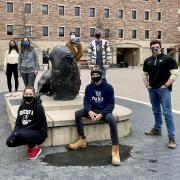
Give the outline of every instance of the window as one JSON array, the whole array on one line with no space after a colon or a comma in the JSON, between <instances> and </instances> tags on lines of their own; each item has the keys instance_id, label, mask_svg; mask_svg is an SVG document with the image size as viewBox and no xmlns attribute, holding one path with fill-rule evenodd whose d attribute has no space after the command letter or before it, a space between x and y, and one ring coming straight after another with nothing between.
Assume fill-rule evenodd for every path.
<instances>
[{"instance_id":1,"label":"window","mask_svg":"<svg viewBox=\"0 0 180 180\"><path fill-rule=\"evenodd\" d=\"M118 38L123 38L123 34L124 36L123 32L124 33L123 30L124 29L118 29Z\"/></svg>"},{"instance_id":2,"label":"window","mask_svg":"<svg viewBox=\"0 0 180 180\"><path fill-rule=\"evenodd\" d=\"M80 37L80 28L75 28L75 32L77 37Z\"/></svg>"},{"instance_id":3,"label":"window","mask_svg":"<svg viewBox=\"0 0 180 180\"><path fill-rule=\"evenodd\" d=\"M144 11L144 18L145 20L149 20L149 11Z\"/></svg>"},{"instance_id":4,"label":"window","mask_svg":"<svg viewBox=\"0 0 180 180\"><path fill-rule=\"evenodd\" d=\"M134 40L137 36L137 30L132 30L132 38L134 38Z\"/></svg>"},{"instance_id":5,"label":"window","mask_svg":"<svg viewBox=\"0 0 180 180\"><path fill-rule=\"evenodd\" d=\"M118 10L118 17L119 19L123 19L123 17L124 13L123 15L123 10Z\"/></svg>"},{"instance_id":6,"label":"window","mask_svg":"<svg viewBox=\"0 0 180 180\"><path fill-rule=\"evenodd\" d=\"M132 10L132 19L136 19L137 13L136 15L136 10Z\"/></svg>"},{"instance_id":7,"label":"window","mask_svg":"<svg viewBox=\"0 0 180 180\"><path fill-rule=\"evenodd\" d=\"M48 31L48 26L43 26L42 29L42 36L48 36L49 32Z\"/></svg>"},{"instance_id":8,"label":"window","mask_svg":"<svg viewBox=\"0 0 180 180\"><path fill-rule=\"evenodd\" d=\"M90 28L90 37L94 37L95 33L95 28Z\"/></svg>"},{"instance_id":9,"label":"window","mask_svg":"<svg viewBox=\"0 0 180 180\"><path fill-rule=\"evenodd\" d=\"M105 8L104 11L104 17L109 18L109 9Z\"/></svg>"},{"instance_id":10,"label":"window","mask_svg":"<svg viewBox=\"0 0 180 180\"><path fill-rule=\"evenodd\" d=\"M30 26L26 26L25 29L25 33L26 37L31 37L32 35L32 27Z\"/></svg>"},{"instance_id":11,"label":"window","mask_svg":"<svg viewBox=\"0 0 180 180\"><path fill-rule=\"evenodd\" d=\"M76 7L74 8L75 12L74 11L75 15L74 13L75 16L80 16L80 7Z\"/></svg>"},{"instance_id":12,"label":"window","mask_svg":"<svg viewBox=\"0 0 180 180\"><path fill-rule=\"evenodd\" d=\"M58 7L59 11L59 15L61 16L64 16L65 15L65 11L64 6L60 6Z\"/></svg>"},{"instance_id":13,"label":"window","mask_svg":"<svg viewBox=\"0 0 180 180\"><path fill-rule=\"evenodd\" d=\"M27 3L25 3L24 6L24 13L27 14L31 14L31 4Z\"/></svg>"},{"instance_id":14,"label":"window","mask_svg":"<svg viewBox=\"0 0 180 180\"><path fill-rule=\"evenodd\" d=\"M7 25L7 35L13 35L14 34L13 31L13 25Z\"/></svg>"},{"instance_id":15,"label":"window","mask_svg":"<svg viewBox=\"0 0 180 180\"><path fill-rule=\"evenodd\" d=\"M162 37L161 38L162 34L161 31L157 31L157 39L161 39Z\"/></svg>"},{"instance_id":16,"label":"window","mask_svg":"<svg viewBox=\"0 0 180 180\"><path fill-rule=\"evenodd\" d=\"M6 8L7 13L13 13L13 2L7 2L7 8L6 6L7 10Z\"/></svg>"},{"instance_id":17,"label":"window","mask_svg":"<svg viewBox=\"0 0 180 180\"><path fill-rule=\"evenodd\" d=\"M91 17L95 17L95 8L90 8L89 11L89 16Z\"/></svg>"},{"instance_id":18,"label":"window","mask_svg":"<svg viewBox=\"0 0 180 180\"><path fill-rule=\"evenodd\" d=\"M64 37L64 27L59 27L59 37Z\"/></svg>"},{"instance_id":19,"label":"window","mask_svg":"<svg viewBox=\"0 0 180 180\"><path fill-rule=\"evenodd\" d=\"M110 30L109 29L105 29L105 38L109 38L110 32Z\"/></svg>"},{"instance_id":20,"label":"window","mask_svg":"<svg viewBox=\"0 0 180 180\"><path fill-rule=\"evenodd\" d=\"M48 15L48 5L42 5L42 14L44 15Z\"/></svg>"},{"instance_id":21,"label":"window","mask_svg":"<svg viewBox=\"0 0 180 180\"><path fill-rule=\"evenodd\" d=\"M162 18L161 13L162 12L156 12L156 19L157 21L161 21Z\"/></svg>"},{"instance_id":22,"label":"window","mask_svg":"<svg viewBox=\"0 0 180 180\"><path fill-rule=\"evenodd\" d=\"M144 34L145 32L144 36L145 34L145 39L149 39L149 30L145 30Z\"/></svg>"}]
</instances>

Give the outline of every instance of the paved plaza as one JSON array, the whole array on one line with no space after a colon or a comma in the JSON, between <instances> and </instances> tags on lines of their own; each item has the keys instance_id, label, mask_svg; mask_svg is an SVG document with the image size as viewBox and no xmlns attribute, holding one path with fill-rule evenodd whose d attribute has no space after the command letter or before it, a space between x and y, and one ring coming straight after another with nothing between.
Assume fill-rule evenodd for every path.
<instances>
[{"instance_id":1,"label":"paved plaza","mask_svg":"<svg viewBox=\"0 0 180 180\"><path fill-rule=\"evenodd\" d=\"M25 180L33 179L42 180L50 179L59 180L112 180L116 179L121 180L180 180L180 152L179 148L180 140L180 84L180 78L178 78L174 84L172 96L172 103L174 111L174 115L176 131L177 148L173 150L167 148L167 132L164 122L162 132L163 135L159 137L150 137L144 135L144 131L148 130L152 127L154 122L152 112L149 103L148 95L142 81L142 67L135 67L133 70L130 66L129 68L114 68L107 71L107 80L114 86L116 98L116 103L131 109L133 111L132 118L132 131L129 137L127 137L120 139L120 145L127 145L132 147L131 156L126 160L124 160L120 166L116 167L110 165L100 166L88 166L88 164L84 166L61 166L61 167L49 165L40 159L50 154L57 153L66 152L67 150L65 146L48 147L44 148L42 153L38 159L31 161L27 160L26 153L26 147L24 146L13 148L8 148L5 143L7 137L11 131L10 125L8 123L7 116L5 112L5 102L4 95L7 91L6 77L2 69L0 72L0 101L1 105L0 114L0 175L0 179L12 180L16 179ZM89 70L85 69L81 69L81 81L82 79L81 91L83 91L90 79ZM110 141L106 141L104 142L93 142L89 145L110 145ZM24 88L22 81L20 78L20 91ZM40 71L37 78L36 83L40 77L44 71ZM84 159L78 159L81 161L86 161L85 157ZM98 152L96 152L96 156L98 156Z\"/></svg>"}]
</instances>

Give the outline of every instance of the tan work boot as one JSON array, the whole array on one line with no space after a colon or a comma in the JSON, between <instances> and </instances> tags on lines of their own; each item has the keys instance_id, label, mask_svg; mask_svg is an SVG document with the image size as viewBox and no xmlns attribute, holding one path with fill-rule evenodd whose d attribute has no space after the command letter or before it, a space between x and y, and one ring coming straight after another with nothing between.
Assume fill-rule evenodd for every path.
<instances>
[{"instance_id":1,"label":"tan work boot","mask_svg":"<svg viewBox=\"0 0 180 180\"><path fill-rule=\"evenodd\" d=\"M169 138L168 147L168 148L175 149L176 148L176 144L174 139L173 138Z\"/></svg>"},{"instance_id":2,"label":"tan work boot","mask_svg":"<svg viewBox=\"0 0 180 180\"><path fill-rule=\"evenodd\" d=\"M77 142L70 144L69 143L69 148L72 149L86 148L87 146L87 144L86 139L82 139L82 137L78 137L80 138L77 140Z\"/></svg>"},{"instance_id":3,"label":"tan work boot","mask_svg":"<svg viewBox=\"0 0 180 180\"><path fill-rule=\"evenodd\" d=\"M118 165L116 166L120 165L121 161L120 160L119 149L119 145L112 145L112 164L114 165Z\"/></svg>"}]
</instances>

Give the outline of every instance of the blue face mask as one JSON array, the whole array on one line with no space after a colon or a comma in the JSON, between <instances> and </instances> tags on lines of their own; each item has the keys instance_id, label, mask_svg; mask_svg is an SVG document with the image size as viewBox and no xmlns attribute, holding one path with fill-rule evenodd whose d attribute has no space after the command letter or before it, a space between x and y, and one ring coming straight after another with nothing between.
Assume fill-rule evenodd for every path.
<instances>
[{"instance_id":1,"label":"blue face mask","mask_svg":"<svg viewBox=\"0 0 180 180\"><path fill-rule=\"evenodd\" d=\"M27 41L25 41L21 44L25 47L23 48L28 48L30 45L31 44Z\"/></svg>"}]
</instances>

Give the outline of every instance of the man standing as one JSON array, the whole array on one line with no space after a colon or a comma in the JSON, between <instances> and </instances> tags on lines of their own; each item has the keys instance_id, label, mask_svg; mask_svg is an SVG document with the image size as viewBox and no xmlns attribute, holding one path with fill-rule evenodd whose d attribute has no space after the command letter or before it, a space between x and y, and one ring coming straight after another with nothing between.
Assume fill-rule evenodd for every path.
<instances>
[{"instance_id":1,"label":"man standing","mask_svg":"<svg viewBox=\"0 0 180 180\"><path fill-rule=\"evenodd\" d=\"M66 43L66 47L68 47L74 56L75 61L79 64L80 63L80 59L83 55L82 43L81 45L80 40L80 39L76 37L76 33L73 31L71 31L70 34L70 40Z\"/></svg>"},{"instance_id":2,"label":"man standing","mask_svg":"<svg viewBox=\"0 0 180 180\"><path fill-rule=\"evenodd\" d=\"M95 40L92 41L89 45L87 49L88 64L90 69L95 65L98 65L102 72L102 79L105 79L106 77L106 71L109 67L110 69L111 54L111 52L109 44L105 39L101 39L102 32L100 31L102 30L97 29L95 32Z\"/></svg>"},{"instance_id":3,"label":"man standing","mask_svg":"<svg viewBox=\"0 0 180 180\"><path fill-rule=\"evenodd\" d=\"M165 120L168 133L169 142L168 143L168 147L173 149L176 148L175 137L175 129L171 105L171 97L172 85L178 75L178 67L174 59L173 59L169 56L162 53L161 45L161 41L155 40L150 42L150 47L152 52L152 56L151 56L144 61L143 72L143 80L145 85L148 90L151 104L152 104L152 110L154 114L155 121L155 125L154 126L149 132L145 132L145 135L153 135L157 136L161 135L162 117L162 113L163 113ZM162 107L162 112L161 110Z\"/></svg>"},{"instance_id":4,"label":"man standing","mask_svg":"<svg viewBox=\"0 0 180 180\"><path fill-rule=\"evenodd\" d=\"M75 112L75 119L79 138L76 142L69 145L69 148L72 149L86 148L87 146L86 139L84 133L82 119L82 117L90 117L91 121L94 122L98 121L103 120L109 124L112 143L112 164L115 165L120 165L119 147L118 136L117 126L116 121L112 113L115 104L114 99L114 91L112 86L105 81L101 81L102 72L101 72L100 68L96 66L96 67L92 68L91 75L92 80L91 84L87 85L85 92L84 101L84 108Z\"/></svg>"}]
</instances>

